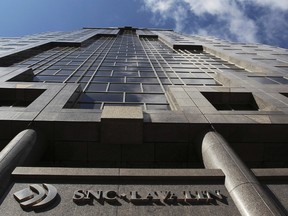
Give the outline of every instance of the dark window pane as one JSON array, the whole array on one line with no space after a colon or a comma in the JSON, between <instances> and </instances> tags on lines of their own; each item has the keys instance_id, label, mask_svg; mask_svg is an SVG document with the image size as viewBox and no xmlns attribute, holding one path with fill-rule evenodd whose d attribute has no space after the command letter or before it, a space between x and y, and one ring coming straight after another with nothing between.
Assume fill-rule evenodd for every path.
<instances>
[{"instance_id":1,"label":"dark window pane","mask_svg":"<svg viewBox=\"0 0 288 216\"><path fill-rule=\"evenodd\" d=\"M59 75L68 75L72 74L73 70L68 70L62 69L56 74ZM65 67L64 66L64 68L65 68Z\"/></svg>"},{"instance_id":2,"label":"dark window pane","mask_svg":"<svg viewBox=\"0 0 288 216\"><path fill-rule=\"evenodd\" d=\"M106 91L107 85L108 84L98 83L90 83L87 89L85 90L88 91L92 92L95 91Z\"/></svg>"},{"instance_id":3,"label":"dark window pane","mask_svg":"<svg viewBox=\"0 0 288 216\"><path fill-rule=\"evenodd\" d=\"M128 83L118 84L112 83L111 85L110 83L109 91L113 91L128 92L141 92L140 84L126 84Z\"/></svg>"},{"instance_id":4,"label":"dark window pane","mask_svg":"<svg viewBox=\"0 0 288 216\"><path fill-rule=\"evenodd\" d=\"M143 77L155 77L155 76L154 72L140 72L140 76Z\"/></svg>"},{"instance_id":5,"label":"dark window pane","mask_svg":"<svg viewBox=\"0 0 288 216\"><path fill-rule=\"evenodd\" d=\"M64 75L63 74L59 74L59 71L58 73L59 70L52 70L49 69L45 70L38 74L39 75L52 75L56 73L60 75Z\"/></svg>"},{"instance_id":6,"label":"dark window pane","mask_svg":"<svg viewBox=\"0 0 288 216\"><path fill-rule=\"evenodd\" d=\"M96 76L111 76L112 72L113 71L97 71Z\"/></svg>"},{"instance_id":7,"label":"dark window pane","mask_svg":"<svg viewBox=\"0 0 288 216\"><path fill-rule=\"evenodd\" d=\"M100 104L98 103L77 103L75 106L75 108L84 109L100 109L101 107L101 102Z\"/></svg>"},{"instance_id":8,"label":"dark window pane","mask_svg":"<svg viewBox=\"0 0 288 216\"><path fill-rule=\"evenodd\" d=\"M157 78L129 78L128 76L127 81L128 82L132 82L147 83L151 83L149 84L154 83L158 83L158 82Z\"/></svg>"},{"instance_id":9,"label":"dark window pane","mask_svg":"<svg viewBox=\"0 0 288 216\"><path fill-rule=\"evenodd\" d=\"M163 93L163 91L160 85L153 85L147 84L143 84L143 91L149 93Z\"/></svg>"},{"instance_id":10,"label":"dark window pane","mask_svg":"<svg viewBox=\"0 0 288 216\"><path fill-rule=\"evenodd\" d=\"M284 84L288 84L288 79L286 79L283 77L271 77L269 76L268 78L278 82L279 83Z\"/></svg>"},{"instance_id":11,"label":"dark window pane","mask_svg":"<svg viewBox=\"0 0 288 216\"><path fill-rule=\"evenodd\" d=\"M252 79L257 81L258 82L262 84L277 84L277 83L271 80L266 78L267 77L259 77L261 76L257 77L253 77L251 76Z\"/></svg>"},{"instance_id":12,"label":"dark window pane","mask_svg":"<svg viewBox=\"0 0 288 216\"><path fill-rule=\"evenodd\" d=\"M80 77L78 76L73 76L69 78L67 82L69 83L78 81ZM68 77L67 76L67 78L68 78Z\"/></svg>"},{"instance_id":13,"label":"dark window pane","mask_svg":"<svg viewBox=\"0 0 288 216\"><path fill-rule=\"evenodd\" d=\"M113 76L126 77L124 76L137 77L139 76L138 73L139 72L128 72L130 71L125 72L121 71L122 72L118 71L116 72L115 73L114 71Z\"/></svg>"},{"instance_id":14,"label":"dark window pane","mask_svg":"<svg viewBox=\"0 0 288 216\"><path fill-rule=\"evenodd\" d=\"M113 83L118 82L124 82L124 78L116 77L94 77L92 81L103 82L109 82Z\"/></svg>"},{"instance_id":15,"label":"dark window pane","mask_svg":"<svg viewBox=\"0 0 288 216\"><path fill-rule=\"evenodd\" d=\"M80 81L83 82L88 82L89 81L91 77L90 77L85 76L81 78Z\"/></svg>"},{"instance_id":16,"label":"dark window pane","mask_svg":"<svg viewBox=\"0 0 288 216\"><path fill-rule=\"evenodd\" d=\"M104 107L107 106L138 106L136 107L142 106L143 108L143 104L141 103L106 103L105 102Z\"/></svg>"}]
</instances>

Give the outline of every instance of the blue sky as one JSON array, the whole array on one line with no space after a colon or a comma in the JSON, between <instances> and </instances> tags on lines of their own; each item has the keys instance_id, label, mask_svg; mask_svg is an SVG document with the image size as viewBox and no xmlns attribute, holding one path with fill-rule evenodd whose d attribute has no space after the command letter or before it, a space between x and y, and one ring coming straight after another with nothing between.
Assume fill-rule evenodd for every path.
<instances>
[{"instance_id":1,"label":"blue sky","mask_svg":"<svg viewBox=\"0 0 288 216\"><path fill-rule=\"evenodd\" d=\"M0 36L19 36L50 31L67 31L79 29L83 27L94 27L129 26L146 27L167 28L190 34L210 35L229 40L253 43L263 43L288 48L288 0L2 0L0 3Z\"/></svg>"}]
</instances>

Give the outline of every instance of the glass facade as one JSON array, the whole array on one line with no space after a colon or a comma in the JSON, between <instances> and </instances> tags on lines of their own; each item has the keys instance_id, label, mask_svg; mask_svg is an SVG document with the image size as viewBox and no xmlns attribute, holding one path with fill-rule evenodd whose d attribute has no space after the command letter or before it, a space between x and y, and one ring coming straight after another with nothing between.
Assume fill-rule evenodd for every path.
<instances>
[{"instance_id":1,"label":"glass facade","mask_svg":"<svg viewBox=\"0 0 288 216\"><path fill-rule=\"evenodd\" d=\"M77 100L67 106L69 108L101 109L105 106L114 105L121 105L142 106L144 110L170 110L169 101L166 95L169 86L175 85L190 86L220 86L221 84L214 79L215 75L221 70L233 69L235 66L219 59L203 51L190 51L183 49L173 49L169 47L163 42L153 37L138 37L136 30L122 30L117 35L113 36L105 35L93 40L90 44L83 47L57 47L50 49L16 64L14 66L24 66L32 68L35 75L32 81L36 82L55 83L76 83L81 85L82 91Z\"/></svg>"}]
</instances>

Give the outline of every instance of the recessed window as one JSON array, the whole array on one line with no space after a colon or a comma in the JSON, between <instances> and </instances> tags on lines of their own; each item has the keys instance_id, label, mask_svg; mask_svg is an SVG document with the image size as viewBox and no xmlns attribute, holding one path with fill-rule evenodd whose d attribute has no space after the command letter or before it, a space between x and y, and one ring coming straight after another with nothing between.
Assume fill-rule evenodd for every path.
<instances>
[{"instance_id":1,"label":"recessed window","mask_svg":"<svg viewBox=\"0 0 288 216\"><path fill-rule=\"evenodd\" d=\"M259 109L257 104L252 94L253 93L243 93L239 92L235 93L229 92L201 92L204 97L218 110L244 110L242 111L249 110L257 110Z\"/></svg>"},{"instance_id":2,"label":"recessed window","mask_svg":"<svg viewBox=\"0 0 288 216\"><path fill-rule=\"evenodd\" d=\"M0 101L0 107L26 107L31 104L34 100L40 96L45 90L41 89L16 89L0 88L0 92L1 96Z\"/></svg>"}]
</instances>

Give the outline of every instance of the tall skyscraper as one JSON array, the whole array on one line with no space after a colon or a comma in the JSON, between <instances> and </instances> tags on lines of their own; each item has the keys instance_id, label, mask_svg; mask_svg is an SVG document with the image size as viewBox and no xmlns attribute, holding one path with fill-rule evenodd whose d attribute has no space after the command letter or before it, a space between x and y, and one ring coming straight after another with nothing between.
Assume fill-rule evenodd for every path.
<instances>
[{"instance_id":1,"label":"tall skyscraper","mask_svg":"<svg viewBox=\"0 0 288 216\"><path fill-rule=\"evenodd\" d=\"M124 27L114 28L84 28L78 31L45 33L17 38L0 38L0 171L1 215L96 215L279 215L288 215L288 50L260 44L235 43L204 36L189 36L169 30Z\"/></svg>"}]
</instances>

